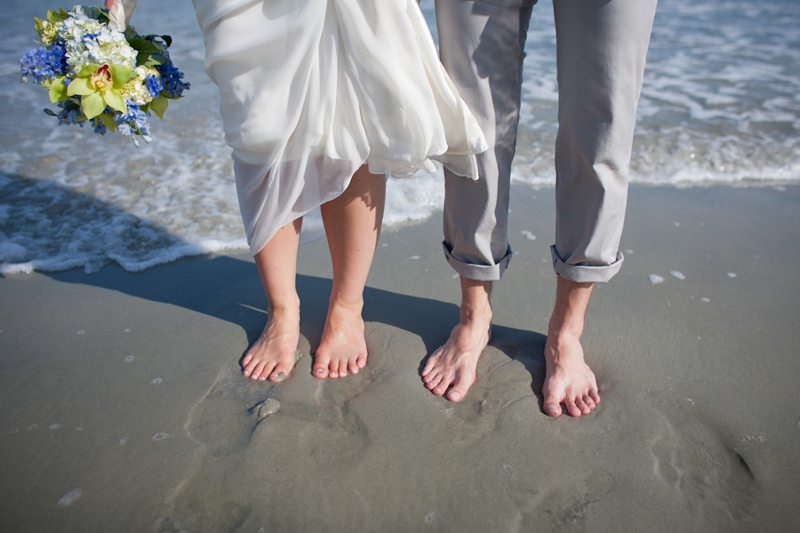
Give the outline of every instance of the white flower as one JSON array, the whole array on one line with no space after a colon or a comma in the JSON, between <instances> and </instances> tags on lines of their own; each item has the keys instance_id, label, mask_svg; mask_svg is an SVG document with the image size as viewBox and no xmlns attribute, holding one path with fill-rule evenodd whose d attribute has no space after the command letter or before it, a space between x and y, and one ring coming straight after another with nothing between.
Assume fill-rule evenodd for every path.
<instances>
[{"instance_id":1,"label":"white flower","mask_svg":"<svg viewBox=\"0 0 800 533\"><path fill-rule=\"evenodd\" d=\"M146 85L145 81L148 75L154 76L158 78L160 77L158 72L155 68L140 66L133 70L137 76L120 89L120 93L126 101L131 100L140 107L152 101L153 97Z\"/></svg>"},{"instance_id":2,"label":"white flower","mask_svg":"<svg viewBox=\"0 0 800 533\"><path fill-rule=\"evenodd\" d=\"M89 64L95 64L99 65L110 64L122 65L132 69L136 63L137 51L130 46L122 33L114 28L110 28L85 15L78 5L72 12L72 16L64 21L58 31L59 37L65 40L69 75L73 77L85 66Z\"/></svg>"}]
</instances>

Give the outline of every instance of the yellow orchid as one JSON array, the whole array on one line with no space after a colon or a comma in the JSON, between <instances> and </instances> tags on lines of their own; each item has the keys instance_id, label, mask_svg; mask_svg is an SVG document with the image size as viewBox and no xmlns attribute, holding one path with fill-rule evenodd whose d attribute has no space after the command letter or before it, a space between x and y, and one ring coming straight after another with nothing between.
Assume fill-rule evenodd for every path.
<instances>
[{"instance_id":1,"label":"yellow orchid","mask_svg":"<svg viewBox=\"0 0 800 533\"><path fill-rule=\"evenodd\" d=\"M81 110L87 119L91 119L103 113L107 106L125 113L128 108L119 90L130 80L133 70L127 67L118 65L105 65L101 66L90 64L81 69L77 77L70 82L66 89L67 96L81 95Z\"/></svg>"}]
</instances>

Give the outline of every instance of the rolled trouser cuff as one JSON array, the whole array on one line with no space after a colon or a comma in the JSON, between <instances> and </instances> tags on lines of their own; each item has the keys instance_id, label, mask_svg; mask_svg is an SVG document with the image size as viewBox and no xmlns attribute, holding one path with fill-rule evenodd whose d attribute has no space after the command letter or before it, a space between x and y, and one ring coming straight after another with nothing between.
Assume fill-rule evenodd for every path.
<instances>
[{"instance_id":1,"label":"rolled trouser cuff","mask_svg":"<svg viewBox=\"0 0 800 533\"><path fill-rule=\"evenodd\" d=\"M455 257L451 252L445 240L442 243L445 257L452 268L462 277L478 281L499 281L507 268L513 253L509 247L504 257L492 265L484 265L464 262Z\"/></svg>"},{"instance_id":2,"label":"rolled trouser cuff","mask_svg":"<svg viewBox=\"0 0 800 533\"><path fill-rule=\"evenodd\" d=\"M622 265L624 258L623 254L618 250L616 259L613 263L606 265L575 265L567 264L558 254L554 245L551 248L554 271L560 276L571 281L579 283L603 283L607 282L618 273Z\"/></svg>"}]
</instances>

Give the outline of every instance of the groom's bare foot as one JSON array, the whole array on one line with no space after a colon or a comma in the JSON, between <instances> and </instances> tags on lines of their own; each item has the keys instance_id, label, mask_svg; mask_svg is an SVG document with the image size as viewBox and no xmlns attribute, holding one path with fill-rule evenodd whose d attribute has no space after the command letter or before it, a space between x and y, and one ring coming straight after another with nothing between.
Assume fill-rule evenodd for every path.
<instances>
[{"instance_id":1,"label":"groom's bare foot","mask_svg":"<svg viewBox=\"0 0 800 533\"><path fill-rule=\"evenodd\" d=\"M299 339L299 303L295 309L274 309L270 311L268 321L260 337L247 352L241 363L243 375L255 380L269 380L275 382L283 381L288 376L295 364L295 355Z\"/></svg>"},{"instance_id":2,"label":"groom's bare foot","mask_svg":"<svg viewBox=\"0 0 800 533\"><path fill-rule=\"evenodd\" d=\"M492 314L489 298L491 282L480 282L462 278L462 300L459 323L452 331L448 341L430 356L422 372L422 378L425 386L435 394L454 402L461 401L466 395L476 378L476 371L478 360L483 350L490 341Z\"/></svg>"},{"instance_id":3,"label":"groom's bare foot","mask_svg":"<svg viewBox=\"0 0 800 533\"><path fill-rule=\"evenodd\" d=\"M546 375L542 390L544 401L544 410L547 415L558 418L562 413L562 404L566 407L566 411L570 416L577 417L590 414L600 401L595 375L585 362L583 349L580 343L580 338L583 331L586 312L593 288L594 283L580 283L558 276L555 306L548 325L548 335L544 353L546 365Z\"/></svg>"},{"instance_id":4,"label":"groom's bare foot","mask_svg":"<svg viewBox=\"0 0 800 533\"><path fill-rule=\"evenodd\" d=\"M349 305L331 302L321 341L315 353L315 359L312 374L318 378L338 378L345 377L349 374L358 374L359 370L366 365L368 356L364 333L364 324L361 314L363 303Z\"/></svg>"},{"instance_id":5,"label":"groom's bare foot","mask_svg":"<svg viewBox=\"0 0 800 533\"><path fill-rule=\"evenodd\" d=\"M590 414L600 401L595 375L588 365L584 362L584 354L579 338L562 335L549 335L545 347L546 376L542 390L544 398L544 410L547 415L558 418L562 413L562 404L566 407L566 411L570 416L577 417Z\"/></svg>"}]
</instances>

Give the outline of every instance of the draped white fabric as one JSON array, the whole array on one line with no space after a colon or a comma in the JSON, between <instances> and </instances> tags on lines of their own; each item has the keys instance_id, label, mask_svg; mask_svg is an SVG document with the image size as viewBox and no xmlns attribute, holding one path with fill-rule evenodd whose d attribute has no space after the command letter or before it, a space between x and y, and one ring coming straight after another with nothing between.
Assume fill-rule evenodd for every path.
<instances>
[{"instance_id":1,"label":"draped white fabric","mask_svg":"<svg viewBox=\"0 0 800 533\"><path fill-rule=\"evenodd\" d=\"M343 193L355 171L366 162L372 173L404 177L420 169L433 170L431 159L438 160L459 175L477 180L477 168L474 155L488 149L482 133L440 64L431 35L415 0L193 0L206 45L206 71L220 89L225 137L233 152L238 197L251 252L257 253L282 226Z\"/></svg>"}]
</instances>

